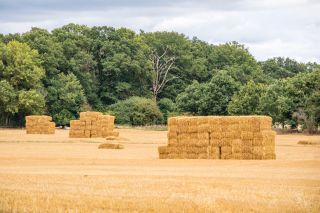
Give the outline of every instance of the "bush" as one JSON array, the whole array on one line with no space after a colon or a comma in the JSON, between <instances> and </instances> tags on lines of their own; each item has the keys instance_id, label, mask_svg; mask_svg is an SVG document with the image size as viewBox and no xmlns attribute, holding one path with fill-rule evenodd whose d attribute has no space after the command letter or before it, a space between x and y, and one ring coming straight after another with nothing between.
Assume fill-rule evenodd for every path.
<instances>
[{"instance_id":1,"label":"bush","mask_svg":"<svg viewBox=\"0 0 320 213\"><path fill-rule=\"evenodd\" d=\"M122 101L117 102L117 103L110 106L109 110L113 111L116 117L116 123L120 124L141 125L145 125L160 124L163 120L163 116L161 112L156 104L154 100L140 97L132 97Z\"/></svg>"}]
</instances>

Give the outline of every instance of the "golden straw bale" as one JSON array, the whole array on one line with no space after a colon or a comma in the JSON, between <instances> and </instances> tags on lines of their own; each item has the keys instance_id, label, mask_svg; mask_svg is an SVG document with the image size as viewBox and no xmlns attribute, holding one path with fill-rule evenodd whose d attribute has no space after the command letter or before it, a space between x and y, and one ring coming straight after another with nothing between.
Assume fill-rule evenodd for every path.
<instances>
[{"instance_id":1,"label":"golden straw bale","mask_svg":"<svg viewBox=\"0 0 320 213\"><path fill-rule=\"evenodd\" d=\"M249 131L242 131L241 134L241 139L251 139L252 141L254 134L253 136L253 132Z\"/></svg>"},{"instance_id":2,"label":"golden straw bale","mask_svg":"<svg viewBox=\"0 0 320 213\"><path fill-rule=\"evenodd\" d=\"M269 153L265 155L261 158L267 160L271 160L276 159L276 154L274 153Z\"/></svg>"},{"instance_id":3,"label":"golden straw bale","mask_svg":"<svg viewBox=\"0 0 320 213\"><path fill-rule=\"evenodd\" d=\"M220 146L232 146L232 143L233 139L229 138L224 138L220 140L222 141L221 142Z\"/></svg>"},{"instance_id":4,"label":"golden straw bale","mask_svg":"<svg viewBox=\"0 0 320 213\"><path fill-rule=\"evenodd\" d=\"M252 160L253 158L253 154L252 153L244 152L243 154L242 152L243 159L246 160Z\"/></svg>"},{"instance_id":5,"label":"golden straw bale","mask_svg":"<svg viewBox=\"0 0 320 213\"><path fill-rule=\"evenodd\" d=\"M222 139L224 136L222 132L214 132L210 133L210 139Z\"/></svg>"},{"instance_id":6,"label":"golden straw bale","mask_svg":"<svg viewBox=\"0 0 320 213\"><path fill-rule=\"evenodd\" d=\"M275 146L264 146L264 152L267 153L275 153Z\"/></svg>"},{"instance_id":7,"label":"golden straw bale","mask_svg":"<svg viewBox=\"0 0 320 213\"><path fill-rule=\"evenodd\" d=\"M121 144L115 143L105 143L101 144L97 147L100 149L122 149L125 147Z\"/></svg>"},{"instance_id":8,"label":"golden straw bale","mask_svg":"<svg viewBox=\"0 0 320 213\"><path fill-rule=\"evenodd\" d=\"M252 145L255 146L262 146L264 144L263 139L264 138L260 139L258 138L257 140L256 138L252 140Z\"/></svg>"},{"instance_id":9,"label":"golden straw bale","mask_svg":"<svg viewBox=\"0 0 320 213\"><path fill-rule=\"evenodd\" d=\"M219 159L220 157L220 148L218 147L213 146L209 146L208 149L208 158L211 159Z\"/></svg>"},{"instance_id":10,"label":"golden straw bale","mask_svg":"<svg viewBox=\"0 0 320 213\"><path fill-rule=\"evenodd\" d=\"M240 139L235 139L231 141L231 146L242 146L243 145L243 141Z\"/></svg>"},{"instance_id":11,"label":"golden straw bale","mask_svg":"<svg viewBox=\"0 0 320 213\"><path fill-rule=\"evenodd\" d=\"M222 139L214 139L214 138L210 140L210 144L213 146L217 147L222 146Z\"/></svg>"},{"instance_id":12,"label":"golden straw bale","mask_svg":"<svg viewBox=\"0 0 320 213\"><path fill-rule=\"evenodd\" d=\"M230 146L221 146L221 154L231 154L232 152L232 147Z\"/></svg>"},{"instance_id":13,"label":"golden straw bale","mask_svg":"<svg viewBox=\"0 0 320 213\"><path fill-rule=\"evenodd\" d=\"M91 136L91 130L89 130L85 129L84 134L84 138L90 138Z\"/></svg>"},{"instance_id":14,"label":"golden straw bale","mask_svg":"<svg viewBox=\"0 0 320 213\"><path fill-rule=\"evenodd\" d=\"M174 145L178 144L178 140L175 138L170 138L172 139L168 139L168 144L173 145Z\"/></svg>"},{"instance_id":15,"label":"golden straw bale","mask_svg":"<svg viewBox=\"0 0 320 213\"><path fill-rule=\"evenodd\" d=\"M272 118L268 116L261 116L260 119L260 131L267 130L271 130L272 124Z\"/></svg>"},{"instance_id":16,"label":"golden straw bale","mask_svg":"<svg viewBox=\"0 0 320 213\"><path fill-rule=\"evenodd\" d=\"M167 146L159 146L158 149L159 154L168 154Z\"/></svg>"},{"instance_id":17,"label":"golden straw bale","mask_svg":"<svg viewBox=\"0 0 320 213\"><path fill-rule=\"evenodd\" d=\"M253 146L252 149L252 153L255 155L263 155L264 151L264 147L262 146Z\"/></svg>"},{"instance_id":18,"label":"golden straw bale","mask_svg":"<svg viewBox=\"0 0 320 213\"><path fill-rule=\"evenodd\" d=\"M255 140L249 139L243 139L242 141L242 145L245 146L252 146L253 145L253 141Z\"/></svg>"},{"instance_id":19,"label":"golden straw bale","mask_svg":"<svg viewBox=\"0 0 320 213\"><path fill-rule=\"evenodd\" d=\"M169 118L168 119L168 123L167 121L169 128L172 126L176 126L177 124L177 117L171 117Z\"/></svg>"},{"instance_id":20,"label":"golden straw bale","mask_svg":"<svg viewBox=\"0 0 320 213\"><path fill-rule=\"evenodd\" d=\"M220 157L220 159L226 160L233 159L233 155L230 153L223 154L223 152Z\"/></svg>"},{"instance_id":21,"label":"golden straw bale","mask_svg":"<svg viewBox=\"0 0 320 213\"><path fill-rule=\"evenodd\" d=\"M243 153L232 153L232 159L240 160L244 159Z\"/></svg>"}]
</instances>

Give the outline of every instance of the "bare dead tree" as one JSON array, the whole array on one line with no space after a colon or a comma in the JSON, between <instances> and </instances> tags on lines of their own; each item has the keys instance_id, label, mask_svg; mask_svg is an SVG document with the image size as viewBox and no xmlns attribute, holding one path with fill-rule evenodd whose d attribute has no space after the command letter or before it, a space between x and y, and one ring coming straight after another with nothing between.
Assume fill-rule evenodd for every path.
<instances>
[{"instance_id":1,"label":"bare dead tree","mask_svg":"<svg viewBox=\"0 0 320 213\"><path fill-rule=\"evenodd\" d=\"M167 47L161 55L155 50L152 50L150 55L150 59L152 63L153 67L153 82L152 89L154 98L156 101L158 95L163 89L168 82L178 77L168 73L172 70L176 59L174 56L168 56L168 49Z\"/></svg>"}]
</instances>

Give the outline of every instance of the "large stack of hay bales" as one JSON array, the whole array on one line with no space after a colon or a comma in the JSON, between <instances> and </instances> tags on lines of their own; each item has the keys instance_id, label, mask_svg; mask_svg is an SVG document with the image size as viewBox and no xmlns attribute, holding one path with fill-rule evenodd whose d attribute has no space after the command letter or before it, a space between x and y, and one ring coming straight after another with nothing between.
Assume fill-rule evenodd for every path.
<instances>
[{"instance_id":1,"label":"large stack of hay bales","mask_svg":"<svg viewBox=\"0 0 320 213\"><path fill-rule=\"evenodd\" d=\"M114 131L114 122L115 118L114 116L106 115L101 114L103 113L97 112L81 112L80 115L80 120L71 120L70 123L70 128L69 137L74 138L95 138L99 137L118 136L119 134L120 133Z\"/></svg>"},{"instance_id":2,"label":"large stack of hay bales","mask_svg":"<svg viewBox=\"0 0 320 213\"><path fill-rule=\"evenodd\" d=\"M173 117L168 119L168 146L159 147L159 157L173 159L175 158L196 159L275 159L275 132L271 130L272 121L271 117L265 116L200 116L198 117Z\"/></svg>"},{"instance_id":3,"label":"large stack of hay bales","mask_svg":"<svg viewBox=\"0 0 320 213\"><path fill-rule=\"evenodd\" d=\"M52 122L52 117L48 116L26 116L26 130L27 134L54 134L55 132L55 124L56 123Z\"/></svg>"}]
</instances>

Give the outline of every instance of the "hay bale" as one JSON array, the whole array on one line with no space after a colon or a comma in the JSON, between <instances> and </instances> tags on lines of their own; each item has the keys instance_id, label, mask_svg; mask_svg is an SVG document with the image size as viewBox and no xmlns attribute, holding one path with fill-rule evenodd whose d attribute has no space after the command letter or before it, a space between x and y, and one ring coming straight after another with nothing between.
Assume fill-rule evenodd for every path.
<instances>
[{"instance_id":1,"label":"hay bale","mask_svg":"<svg viewBox=\"0 0 320 213\"><path fill-rule=\"evenodd\" d=\"M121 144L113 143L105 143L101 144L97 147L100 149L122 149L125 147Z\"/></svg>"},{"instance_id":2,"label":"hay bale","mask_svg":"<svg viewBox=\"0 0 320 213\"><path fill-rule=\"evenodd\" d=\"M184 116L182 117L173 117L168 119L168 146L167 150L168 154L162 154L162 157L172 158L201 159L205 158L210 159L262 159L268 155L269 159L274 153L274 149L275 133L271 129L271 118L266 116L206 116L188 117Z\"/></svg>"},{"instance_id":3,"label":"hay bale","mask_svg":"<svg viewBox=\"0 0 320 213\"><path fill-rule=\"evenodd\" d=\"M26 133L29 134L54 134L55 132L55 124L54 122L50 122L52 121L52 117L48 116L26 116Z\"/></svg>"}]
</instances>

